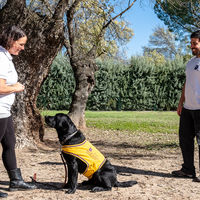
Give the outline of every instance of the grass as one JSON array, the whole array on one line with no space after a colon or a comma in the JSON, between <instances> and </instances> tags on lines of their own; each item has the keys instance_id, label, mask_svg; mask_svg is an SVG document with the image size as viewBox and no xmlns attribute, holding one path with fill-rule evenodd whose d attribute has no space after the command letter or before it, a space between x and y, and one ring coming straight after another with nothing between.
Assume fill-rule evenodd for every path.
<instances>
[{"instance_id":1,"label":"grass","mask_svg":"<svg viewBox=\"0 0 200 200\"><path fill-rule=\"evenodd\" d=\"M136 132L157 133L178 133L178 128L179 118L176 112L168 111L112 111L86 111L85 115L86 117L86 122L88 127L92 127L105 130L116 130ZM59 112L66 113L67 115L68 111L41 111L42 115L54 115Z\"/></svg>"}]
</instances>

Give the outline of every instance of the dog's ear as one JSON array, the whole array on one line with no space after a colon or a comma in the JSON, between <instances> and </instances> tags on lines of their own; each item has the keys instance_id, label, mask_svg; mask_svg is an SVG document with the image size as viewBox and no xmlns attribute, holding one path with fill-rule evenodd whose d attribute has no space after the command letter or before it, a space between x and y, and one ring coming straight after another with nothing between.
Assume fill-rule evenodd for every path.
<instances>
[{"instance_id":1,"label":"dog's ear","mask_svg":"<svg viewBox=\"0 0 200 200\"><path fill-rule=\"evenodd\" d=\"M65 120L61 121L63 122L59 122L59 128L60 126L63 130L68 131L69 127L69 125L67 121Z\"/></svg>"},{"instance_id":2,"label":"dog's ear","mask_svg":"<svg viewBox=\"0 0 200 200\"><path fill-rule=\"evenodd\" d=\"M68 131L70 134L76 132L77 130L77 129L75 125L72 121L68 115L66 119L68 126Z\"/></svg>"}]
</instances>

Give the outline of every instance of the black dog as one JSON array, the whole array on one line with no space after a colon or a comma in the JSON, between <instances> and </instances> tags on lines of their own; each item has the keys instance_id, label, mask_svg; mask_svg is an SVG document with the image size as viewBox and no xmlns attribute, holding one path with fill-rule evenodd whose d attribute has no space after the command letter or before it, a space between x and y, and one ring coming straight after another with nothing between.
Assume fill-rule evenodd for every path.
<instances>
[{"instance_id":1,"label":"black dog","mask_svg":"<svg viewBox=\"0 0 200 200\"><path fill-rule=\"evenodd\" d=\"M68 169L68 181L64 188L68 188L67 193L75 193L77 186L78 172L84 175L90 179L82 183L82 185L90 185L94 186L92 189L93 192L104 191L111 190L112 187L130 187L138 182L134 181L120 182L117 181L117 174L115 169L108 160L106 160L102 154L93 146L86 140L82 132L76 128L76 127L69 117L70 116L60 113L53 116L46 116L45 121L49 126L55 128L57 132L60 143L62 146L62 154L66 161ZM91 158L86 158L88 154Z\"/></svg>"}]
</instances>

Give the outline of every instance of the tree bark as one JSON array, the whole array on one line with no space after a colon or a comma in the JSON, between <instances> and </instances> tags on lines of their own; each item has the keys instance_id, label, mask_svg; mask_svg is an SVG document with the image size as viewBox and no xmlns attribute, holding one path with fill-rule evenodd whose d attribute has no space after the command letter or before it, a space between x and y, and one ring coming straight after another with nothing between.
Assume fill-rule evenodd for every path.
<instances>
[{"instance_id":1,"label":"tree bark","mask_svg":"<svg viewBox=\"0 0 200 200\"><path fill-rule=\"evenodd\" d=\"M96 61L90 57L86 57L85 59L75 60L73 58L69 59L71 60L71 66L72 66L76 82L76 86L75 91L72 98L72 102L69 111L69 115L75 124L75 125L81 129L86 129L85 112L86 106L88 98L95 84L95 79L94 74L96 70L97 72L97 67L94 61Z\"/></svg>"},{"instance_id":2,"label":"tree bark","mask_svg":"<svg viewBox=\"0 0 200 200\"><path fill-rule=\"evenodd\" d=\"M68 41L67 38L64 44L67 50L67 54L69 57L71 66L72 66L76 82L76 86L75 91L73 95L72 102L69 111L69 115L75 124L80 128L86 128L85 114L86 104L89 96L93 88L95 83L95 79L94 75L97 70L97 67L95 63L95 60L98 56L97 52L98 46L100 42L105 35L105 31L114 20L120 16L121 16L133 6L136 1L137 0L129 1L126 9L125 9L117 15L113 17L107 15L108 19L105 19L104 25L102 27L95 42L92 45L91 49L86 52L82 52L80 48L75 41L79 39L79 34L74 34L79 30L75 28L78 27L77 22L75 16L76 11L76 7L80 2L80 0L75 0L76 3L70 7L67 13L67 21Z\"/></svg>"},{"instance_id":3,"label":"tree bark","mask_svg":"<svg viewBox=\"0 0 200 200\"><path fill-rule=\"evenodd\" d=\"M19 56L14 58L15 66L19 76L19 80L25 87L24 91L16 95L16 101L12 108L18 147L31 146L36 144L43 139L44 131L42 118L36 106L37 97L41 86L48 74L51 65L55 57L62 46L64 41L63 26L63 17L66 6L66 0L60 0L56 7L54 16L51 19L46 16L41 16L38 14L31 11L25 7L25 1L17 0L8 0L6 4L0 12L0 24L1 22L0 30L8 25L16 25L22 28L26 32L28 39L25 49Z\"/></svg>"},{"instance_id":4,"label":"tree bark","mask_svg":"<svg viewBox=\"0 0 200 200\"><path fill-rule=\"evenodd\" d=\"M86 127L85 114L86 105L88 98L88 97L91 92L93 88L95 83L95 79L94 74L97 69L95 62L95 53L96 48L87 53L82 53L84 52L79 51L79 47L76 44L76 40L77 40L75 27L77 22L75 20L74 22L74 17L76 10L76 6L82 1L80 0L75 0L73 6L69 7L67 14L67 26L68 36L69 38L65 40L64 44L67 50L67 55L69 56L70 62L71 65L73 70L76 83L75 91L74 91L72 99L72 102L70 106L69 113L68 113L70 117L77 127L81 129L85 129Z\"/></svg>"}]
</instances>

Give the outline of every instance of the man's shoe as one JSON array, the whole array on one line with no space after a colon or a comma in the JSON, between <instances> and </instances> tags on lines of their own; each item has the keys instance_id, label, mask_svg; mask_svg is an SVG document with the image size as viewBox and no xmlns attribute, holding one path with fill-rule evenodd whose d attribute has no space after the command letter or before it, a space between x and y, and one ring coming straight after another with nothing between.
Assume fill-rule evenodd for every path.
<instances>
[{"instance_id":1,"label":"man's shoe","mask_svg":"<svg viewBox=\"0 0 200 200\"><path fill-rule=\"evenodd\" d=\"M200 174L199 176L194 178L193 181L194 182L200 182Z\"/></svg>"},{"instance_id":2,"label":"man's shoe","mask_svg":"<svg viewBox=\"0 0 200 200\"><path fill-rule=\"evenodd\" d=\"M196 175L194 174L190 174L186 173L181 170L176 170L178 171L172 171L172 175L175 177L184 178L196 178Z\"/></svg>"},{"instance_id":3,"label":"man's shoe","mask_svg":"<svg viewBox=\"0 0 200 200\"><path fill-rule=\"evenodd\" d=\"M9 195L7 193L0 192L0 198L5 198Z\"/></svg>"}]
</instances>

